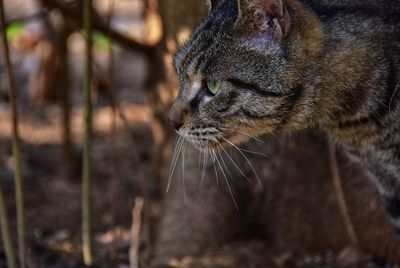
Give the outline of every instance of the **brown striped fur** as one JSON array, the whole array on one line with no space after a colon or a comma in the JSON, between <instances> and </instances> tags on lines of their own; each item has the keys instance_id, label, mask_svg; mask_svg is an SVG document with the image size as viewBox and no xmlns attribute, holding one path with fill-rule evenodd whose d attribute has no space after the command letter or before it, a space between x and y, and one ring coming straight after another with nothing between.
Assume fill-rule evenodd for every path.
<instances>
[{"instance_id":1,"label":"brown striped fur","mask_svg":"<svg viewBox=\"0 0 400 268\"><path fill-rule=\"evenodd\" d=\"M245 142L249 137L245 133L255 136L267 133L289 132L315 127L325 130L329 137L343 147L352 159L364 166L382 196L396 231L400 236L400 26L400 0L375 1L371 0L320 0L212 0L210 14L194 32L191 38L175 57L175 65L181 84L180 93L170 112L170 119L180 134L202 150L218 150L218 144L229 146L228 140L234 143ZM207 91L208 80L222 81L220 92L214 96Z\"/></svg>"}]
</instances>

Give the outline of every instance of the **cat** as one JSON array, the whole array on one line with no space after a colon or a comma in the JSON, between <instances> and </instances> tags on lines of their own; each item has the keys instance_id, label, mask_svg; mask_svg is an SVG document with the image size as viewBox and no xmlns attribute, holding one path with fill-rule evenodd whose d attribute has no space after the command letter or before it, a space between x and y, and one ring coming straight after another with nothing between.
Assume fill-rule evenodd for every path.
<instances>
[{"instance_id":1,"label":"cat","mask_svg":"<svg viewBox=\"0 0 400 268\"><path fill-rule=\"evenodd\" d=\"M367 0L210 0L210 14L194 31L187 43L176 54L174 65L180 81L180 91L169 113L169 120L179 135L201 150L214 154L224 148L248 141L252 137L268 133L287 133L312 128L322 129L334 143L338 144L352 160L360 164L374 183L383 201L396 235L400 238L400 64L400 0L375 1Z\"/></svg>"}]
</instances>

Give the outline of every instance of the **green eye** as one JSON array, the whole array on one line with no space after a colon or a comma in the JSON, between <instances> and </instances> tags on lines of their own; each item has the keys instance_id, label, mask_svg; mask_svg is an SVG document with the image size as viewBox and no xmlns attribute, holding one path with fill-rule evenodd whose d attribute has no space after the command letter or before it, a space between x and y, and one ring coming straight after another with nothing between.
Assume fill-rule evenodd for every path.
<instances>
[{"instance_id":1,"label":"green eye","mask_svg":"<svg viewBox=\"0 0 400 268\"><path fill-rule=\"evenodd\" d=\"M221 84L221 82L220 81L212 80L207 82L207 87L211 94L215 95L219 92Z\"/></svg>"}]
</instances>

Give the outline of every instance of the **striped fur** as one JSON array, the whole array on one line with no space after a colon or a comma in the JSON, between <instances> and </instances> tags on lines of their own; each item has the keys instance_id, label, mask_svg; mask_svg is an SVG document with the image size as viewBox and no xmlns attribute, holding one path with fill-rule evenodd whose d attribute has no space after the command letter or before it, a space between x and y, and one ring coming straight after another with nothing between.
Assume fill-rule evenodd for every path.
<instances>
[{"instance_id":1,"label":"striped fur","mask_svg":"<svg viewBox=\"0 0 400 268\"><path fill-rule=\"evenodd\" d=\"M274 132L290 132L312 127L323 128L333 140L343 147L352 159L364 166L382 197L395 230L400 237L400 40L400 0L375 1L371 0L284 0L222 0L213 2L218 4L212 8L208 17L194 32L187 44L177 53L174 64L180 79L180 92L170 112L170 119L183 125L178 132L202 150L218 149L217 143L228 146L225 138L235 143L245 142L248 137L239 133L247 133L253 136ZM206 83L209 79L221 81L221 91L214 97L207 92Z\"/></svg>"}]
</instances>

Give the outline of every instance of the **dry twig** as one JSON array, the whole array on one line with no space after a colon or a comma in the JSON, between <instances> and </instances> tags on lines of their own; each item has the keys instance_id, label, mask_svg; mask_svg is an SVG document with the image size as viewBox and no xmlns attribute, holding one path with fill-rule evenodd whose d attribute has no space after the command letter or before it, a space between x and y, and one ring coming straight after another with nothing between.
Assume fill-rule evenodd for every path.
<instances>
[{"instance_id":1,"label":"dry twig","mask_svg":"<svg viewBox=\"0 0 400 268\"><path fill-rule=\"evenodd\" d=\"M3 241L4 246L7 259L7 263L9 268L14 268L18 267L16 265L14 252L9 225L8 217L6 209L5 202L2 189L0 184L0 218L1 230L1 234Z\"/></svg>"},{"instance_id":2,"label":"dry twig","mask_svg":"<svg viewBox=\"0 0 400 268\"><path fill-rule=\"evenodd\" d=\"M86 43L86 56L84 80L85 108L85 122L84 145L82 180L82 227L83 253L84 263L87 265L93 265L92 241L93 243L92 230L92 184L91 150L92 128L92 104L91 96L92 74L92 22L91 18L92 14L92 0L86 0L84 3L84 26L86 37L85 39Z\"/></svg>"},{"instance_id":3,"label":"dry twig","mask_svg":"<svg viewBox=\"0 0 400 268\"><path fill-rule=\"evenodd\" d=\"M131 231L131 238L129 254L130 264L130 268L139 268L139 257L138 253L140 242L141 219L141 215L143 210L144 203L144 199L138 196L135 200L135 204L133 209L132 212L132 218L133 216Z\"/></svg>"},{"instance_id":4,"label":"dry twig","mask_svg":"<svg viewBox=\"0 0 400 268\"><path fill-rule=\"evenodd\" d=\"M12 117L12 133L13 139L12 144L13 152L15 189L17 213L18 244L20 268L25 268L25 223L24 200L24 186L21 169L20 144L20 140L18 126L18 116L16 94L16 90L14 80L9 48L7 40L4 11L3 0L0 0L0 26L2 38L2 49L5 61L8 79L8 84Z\"/></svg>"},{"instance_id":5,"label":"dry twig","mask_svg":"<svg viewBox=\"0 0 400 268\"><path fill-rule=\"evenodd\" d=\"M117 109L115 103L111 100L111 135L110 139L111 155L111 170L109 186L110 209L111 220L110 223L110 229L113 229L116 223L117 219L118 184L118 175L117 146L116 142L117 136ZM113 78L114 60L112 40L109 49L109 55L108 76L111 84L113 84ZM110 3L110 8L109 13L107 17L107 29L110 29L111 21L113 17L115 6L115 0L111 0ZM116 256L116 244L114 239L111 246L111 257L113 260ZM115 90L115 88L110 88L111 91Z\"/></svg>"},{"instance_id":6,"label":"dry twig","mask_svg":"<svg viewBox=\"0 0 400 268\"><path fill-rule=\"evenodd\" d=\"M351 243L354 245L358 245L358 239L355 232L348 210L342 185L338 166L336 152L336 148L334 144L329 144L329 156L330 166L334 187L336 197L344 224L346 228L347 233Z\"/></svg>"}]
</instances>

